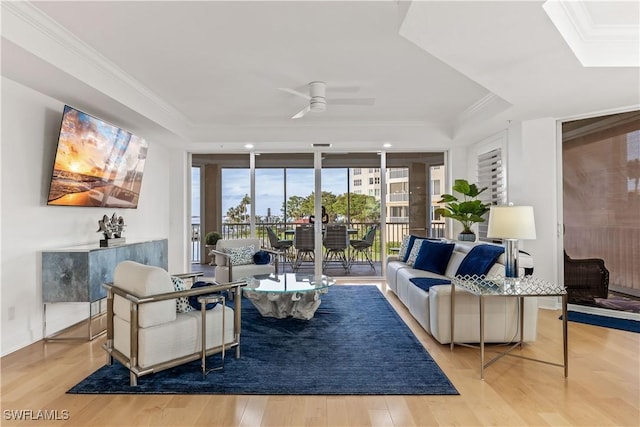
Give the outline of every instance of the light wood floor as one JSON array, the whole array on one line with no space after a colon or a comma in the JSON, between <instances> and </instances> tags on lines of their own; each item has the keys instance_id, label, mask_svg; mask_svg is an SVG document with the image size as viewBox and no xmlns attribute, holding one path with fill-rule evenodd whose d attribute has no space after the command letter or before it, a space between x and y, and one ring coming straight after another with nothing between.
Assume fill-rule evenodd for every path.
<instances>
[{"instance_id":1,"label":"light wood floor","mask_svg":"<svg viewBox=\"0 0 640 427\"><path fill-rule=\"evenodd\" d=\"M484 382L479 379L479 362L477 350L458 346L452 354L448 346L438 344L413 321L393 294L387 296L438 364L460 392L460 396L281 396L151 395L143 396L121 395L69 395L64 392L104 364L103 338L83 343L36 343L1 359L1 379L2 426L24 425L37 426L360 426L467 426L484 425L507 426L592 426L597 425L640 426L640 334L626 332L569 322L569 379L564 379L562 368L511 357L504 357L486 370ZM556 311L540 310L537 341L525 347L523 354L559 361L563 359L561 325ZM57 411L60 419L68 413L68 420L50 421L17 421L10 419L13 410L32 410L35 418L38 410Z\"/></svg>"}]
</instances>

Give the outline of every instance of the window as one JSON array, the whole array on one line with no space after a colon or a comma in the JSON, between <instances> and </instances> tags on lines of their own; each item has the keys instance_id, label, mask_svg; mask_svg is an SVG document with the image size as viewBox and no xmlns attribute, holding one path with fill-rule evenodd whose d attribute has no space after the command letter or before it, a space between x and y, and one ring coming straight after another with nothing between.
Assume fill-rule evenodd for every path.
<instances>
[{"instance_id":1,"label":"window","mask_svg":"<svg viewBox=\"0 0 640 427\"><path fill-rule=\"evenodd\" d=\"M441 193L441 181L438 179L436 179L432 181L432 194L435 195L440 195Z\"/></svg>"},{"instance_id":2,"label":"window","mask_svg":"<svg viewBox=\"0 0 640 427\"><path fill-rule=\"evenodd\" d=\"M369 184L372 185L376 184L380 184L380 177L370 177L369 180Z\"/></svg>"},{"instance_id":3,"label":"window","mask_svg":"<svg viewBox=\"0 0 640 427\"><path fill-rule=\"evenodd\" d=\"M361 168L353 168L352 170L352 174L355 175L361 175L362 171L361 173Z\"/></svg>"},{"instance_id":4,"label":"window","mask_svg":"<svg viewBox=\"0 0 640 427\"><path fill-rule=\"evenodd\" d=\"M408 178L409 174L408 173L408 168L391 168L388 170L389 178L391 179L395 179Z\"/></svg>"},{"instance_id":5,"label":"window","mask_svg":"<svg viewBox=\"0 0 640 427\"><path fill-rule=\"evenodd\" d=\"M360 179L355 179L353 185L356 186L362 186L362 180Z\"/></svg>"}]
</instances>

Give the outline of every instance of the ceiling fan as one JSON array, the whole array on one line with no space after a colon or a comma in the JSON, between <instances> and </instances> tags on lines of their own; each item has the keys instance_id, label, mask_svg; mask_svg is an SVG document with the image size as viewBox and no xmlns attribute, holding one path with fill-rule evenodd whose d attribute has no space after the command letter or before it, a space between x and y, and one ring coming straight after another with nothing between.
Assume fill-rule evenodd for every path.
<instances>
[{"instance_id":1,"label":"ceiling fan","mask_svg":"<svg viewBox=\"0 0 640 427\"><path fill-rule=\"evenodd\" d=\"M309 90L309 95L293 89L287 88L278 88L281 90L303 98L309 100L309 104L304 108L293 116L290 118L295 119L301 118L310 112L324 112L327 106L326 91L326 83L321 81L314 81L308 84ZM339 105L352 105L367 106L375 104L375 98L331 98L329 101L330 104Z\"/></svg>"}]
</instances>

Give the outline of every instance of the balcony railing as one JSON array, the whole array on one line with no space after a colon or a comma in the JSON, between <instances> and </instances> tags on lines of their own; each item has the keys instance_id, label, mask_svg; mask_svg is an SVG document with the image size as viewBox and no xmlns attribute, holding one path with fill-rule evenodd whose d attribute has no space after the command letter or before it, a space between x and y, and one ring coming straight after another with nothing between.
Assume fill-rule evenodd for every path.
<instances>
[{"instance_id":1,"label":"balcony railing","mask_svg":"<svg viewBox=\"0 0 640 427\"><path fill-rule=\"evenodd\" d=\"M386 223L387 250L388 254L391 253L390 248L399 247L403 237L409 233L409 221L393 222ZM285 231L294 229L297 223L279 223L265 222L256 224L256 237L259 238L264 246L269 247L269 241L265 227L272 227L278 236L284 237ZM223 239L233 239L250 237L250 223L225 223L220 233ZM192 248L192 263L201 263L200 255L201 241L203 236L200 228L200 224L192 224L191 242ZM364 222L362 223L351 223L349 227L358 230L354 234L355 238L363 238L368 228L376 223ZM443 222L434 222L429 233L429 237L438 238L444 237L445 233L445 227ZM381 261L380 249L381 245L380 238L380 233L378 232L371 251L371 256L373 261Z\"/></svg>"},{"instance_id":2,"label":"balcony railing","mask_svg":"<svg viewBox=\"0 0 640 427\"><path fill-rule=\"evenodd\" d=\"M409 200L409 194L407 193L392 193L388 195L388 201L391 202L405 202Z\"/></svg>"}]
</instances>

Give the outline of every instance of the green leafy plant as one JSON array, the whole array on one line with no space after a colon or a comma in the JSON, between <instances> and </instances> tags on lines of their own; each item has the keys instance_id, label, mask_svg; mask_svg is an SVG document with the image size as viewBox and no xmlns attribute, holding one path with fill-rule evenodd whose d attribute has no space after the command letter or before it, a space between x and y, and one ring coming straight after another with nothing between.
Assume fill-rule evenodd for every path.
<instances>
[{"instance_id":1,"label":"green leafy plant","mask_svg":"<svg viewBox=\"0 0 640 427\"><path fill-rule=\"evenodd\" d=\"M479 190L476 184L469 184L468 180L459 179L454 182L453 192L459 193L463 195L462 200L452 194L443 194L439 203L445 203L445 208L438 208L434 211L441 216L459 221L463 227L462 234L473 234L470 227L475 223L486 221L482 216L488 212L490 204L484 203L476 197L487 189L487 186Z\"/></svg>"},{"instance_id":2,"label":"green leafy plant","mask_svg":"<svg viewBox=\"0 0 640 427\"><path fill-rule=\"evenodd\" d=\"M222 237L218 232L212 231L213 232L208 232L205 236L205 244L208 245L212 246L216 245L218 240L222 239Z\"/></svg>"}]
</instances>

